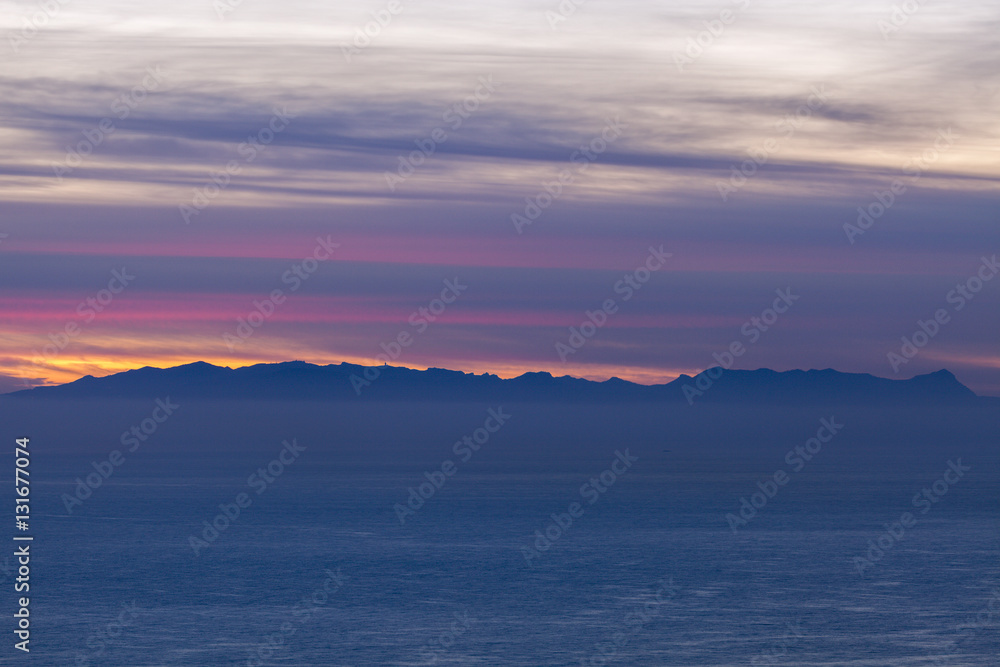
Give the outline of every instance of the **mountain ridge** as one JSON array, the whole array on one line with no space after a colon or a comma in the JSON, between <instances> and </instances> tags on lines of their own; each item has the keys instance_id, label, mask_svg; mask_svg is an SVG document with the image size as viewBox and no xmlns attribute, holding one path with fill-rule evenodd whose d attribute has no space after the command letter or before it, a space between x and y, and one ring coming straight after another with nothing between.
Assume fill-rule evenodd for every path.
<instances>
[{"instance_id":1,"label":"mountain ridge","mask_svg":"<svg viewBox=\"0 0 1000 667\"><path fill-rule=\"evenodd\" d=\"M345 362L322 366L300 361L257 364L233 369L200 361L164 369L145 367L98 378L89 375L63 385L41 387L5 394L2 398L153 398L161 396L248 399L340 400L347 401L391 400L451 400L560 401L702 403L872 403L877 404L972 403L1000 400L977 396L946 369L904 380L894 380L863 373L845 373L831 369L776 371L770 369L726 370L716 366L694 376L684 375L664 384L642 385L615 377L600 382L539 371L505 379L490 373L477 374L440 368L416 370L401 366L362 366Z\"/></svg>"}]
</instances>

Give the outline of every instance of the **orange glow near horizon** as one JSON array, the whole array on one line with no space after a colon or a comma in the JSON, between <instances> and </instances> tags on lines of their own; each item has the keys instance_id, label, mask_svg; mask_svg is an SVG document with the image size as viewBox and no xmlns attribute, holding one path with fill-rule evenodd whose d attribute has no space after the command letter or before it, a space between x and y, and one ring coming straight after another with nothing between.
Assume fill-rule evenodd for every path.
<instances>
[{"instance_id":1,"label":"orange glow near horizon","mask_svg":"<svg viewBox=\"0 0 1000 667\"><path fill-rule=\"evenodd\" d=\"M318 365L356 364L362 366L381 366L383 362L377 359L345 356L334 359L319 353L306 353L287 359L253 355L211 356L196 358L181 354L175 355L164 354L153 357L130 355L91 354L81 355L66 354L58 360L44 365L34 364L28 359L2 359L0 365L10 374L24 379L25 388L66 384L86 376L103 377L144 367L170 368L200 361L222 367L238 368L261 364L301 361ZM500 363L462 361L431 364L395 363L390 365L420 370L440 368L479 375L492 374L507 379L533 372L547 372L557 377L567 376L602 382L612 377L640 384L665 384L684 374L695 375L703 369L673 369L666 371L660 369L606 365L583 365Z\"/></svg>"}]
</instances>

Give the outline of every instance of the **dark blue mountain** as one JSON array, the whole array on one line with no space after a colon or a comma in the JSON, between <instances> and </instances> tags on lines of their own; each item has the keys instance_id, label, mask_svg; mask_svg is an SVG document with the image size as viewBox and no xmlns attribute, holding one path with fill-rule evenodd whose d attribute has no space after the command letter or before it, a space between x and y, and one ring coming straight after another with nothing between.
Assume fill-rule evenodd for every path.
<instances>
[{"instance_id":1,"label":"dark blue mountain","mask_svg":"<svg viewBox=\"0 0 1000 667\"><path fill-rule=\"evenodd\" d=\"M13 398L152 398L168 395L175 398L329 400L342 401L493 401L715 403L916 405L921 404L978 404L995 400L978 397L946 369L905 380L892 380L865 374L842 373L831 369L802 371L738 370L710 369L694 377L684 375L667 384L641 385L614 378L601 382L537 372L506 380L491 374L478 375L436 368L423 371L395 366L365 367L346 363L323 366L295 361L283 363L261 364L236 369L199 362L166 369L146 367L101 378L87 376L66 385L36 388L6 395Z\"/></svg>"}]
</instances>

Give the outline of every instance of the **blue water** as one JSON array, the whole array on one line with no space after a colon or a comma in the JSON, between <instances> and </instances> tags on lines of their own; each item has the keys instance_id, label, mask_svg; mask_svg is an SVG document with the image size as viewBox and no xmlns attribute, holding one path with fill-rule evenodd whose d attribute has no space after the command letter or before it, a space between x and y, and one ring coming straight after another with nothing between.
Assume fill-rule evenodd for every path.
<instances>
[{"instance_id":1,"label":"blue water","mask_svg":"<svg viewBox=\"0 0 1000 667\"><path fill-rule=\"evenodd\" d=\"M35 490L32 653L24 657L4 646L5 664L142 666L165 665L676 665L723 666L756 664L890 666L1000 664L1000 534L997 530L997 466L982 462L956 484L861 577L853 562L901 513L914 510L910 499L945 470L946 459L816 465L795 476L735 535L724 518L783 462L771 455L740 462L698 457L645 456L590 505L580 495L580 486L607 467L619 445L608 443L607 455L534 469L473 459L401 526L393 509L431 466L398 462L380 469L346 464L329 455L303 458L286 468L231 525L197 556L187 540L239 493L248 491L246 476L264 461L233 461L220 469L174 477L165 467L134 458L69 516L59 498L87 468L54 462ZM585 511L529 566L521 549L574 501Z\"/></svg>"}]
</instances>

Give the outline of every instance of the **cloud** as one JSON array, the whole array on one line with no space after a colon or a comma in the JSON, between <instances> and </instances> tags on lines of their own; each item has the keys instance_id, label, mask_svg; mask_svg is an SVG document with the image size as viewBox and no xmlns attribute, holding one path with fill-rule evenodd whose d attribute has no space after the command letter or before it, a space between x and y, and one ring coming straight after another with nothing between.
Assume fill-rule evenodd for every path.
<instances>
[{"instance_id":1,"label":"cloud","mask_svg":"<svg viewBox=\"0 0 1000 667\"><path fill-rule=\"evenodd\" d=\"M986 3L926 6L886 40L877 25L890 9L857 2L830 5L761 0L713 39L691 66L679 71L673 60L728 4L589 1L553 31L546 17L559 3L411 4L350 63L340 49L369 20L373 4L304 2L244 4L221 20L205 1L128 9L100 0L80 10L68 6L16 54L0 80L0 180L3 300L17 337L0 341L2 351L19 360L74 314L75 305L104 286L111 270L125 265L137 275L135 285L46 372L61 378L149 358L198 357L201 348L221 359L367 359L448 276L469 279L470 294L413 353L413 364L552 368L551 344L640 260L647 245L664 243L676 254L672 265L574 363L575 372L621 366L634 376L705 367L780 285L808 291L809 300L755 349L749 366L827 366L878 373L886 350L974 263L1000 246L995 217L998 168L985 146L995 145L1000 68L997 18ZM288 308L236 354L219 348L220 333L258 296L282 286L281 275L327 233L343 244L337 260L322 267ZM521 237L510 222L614 117L628 126ZM854 246L842 230L949 126L960 136ZM985 295L942 353L967 368L986 358L996 296ZM177 209L232 159L241 170L190 226ZM437 127L448 131L413 176L391 191L384 178ZM770 138L781 144L738 192L722 202L717 187ZM238 148L283 107L296 116L251 163ZM115 129L60 181L52 169L106 117ZM497 87L453 128L445 114L474 93L489 76ZM801 110L818 86L829 94L788 136L781 123ZM163 69L163 85L137 98L149 67ZM996 384L997 371L987 363L975 381ZM0 28L17 31L21 17L12 15ZM125 118L116 111L124 96L131 101Z\"/></svg>"}]
</instances>

